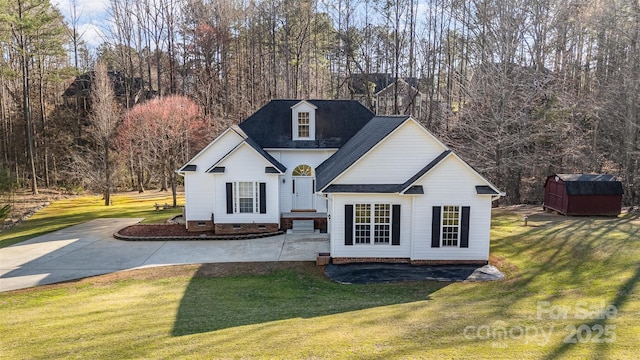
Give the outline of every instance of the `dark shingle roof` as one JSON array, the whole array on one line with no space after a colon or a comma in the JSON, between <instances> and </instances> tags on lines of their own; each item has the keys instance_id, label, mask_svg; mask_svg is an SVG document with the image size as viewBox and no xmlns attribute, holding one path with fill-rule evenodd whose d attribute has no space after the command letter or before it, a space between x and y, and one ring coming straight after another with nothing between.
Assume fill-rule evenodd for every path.
<instances>
[{"instance_id":1,"label":"dark shingle roof","mask_svg":"<svg viewBox=\"0 0 640 360\"><path fill-rule=\"evenodd\" d=\"M248 136L246 139L245 137L245 142L249 145L265 158L268 161L277 169L282 173L286 172L286 167L278 161L265 151L263 149L258 143Z\"/></svg>"},{"instance_id":2,"label":"dark shingle roof","mask_svg":"<svg viewBox=\"0 0 640 360\"><path fill-rule=\"evenodd\" d=\"M412 186L404 192L404 194L411 195L419 195L424 194L424 189L422 185L415 185L413 186Z\"/></svg>"},{"instance_id":3,"label":"dark shingle roof","mask_svg":"<svg viewBox=\"0 0 640 360\"><path fill-rule=\"evenodd\" d=\"M334 184L327 187L324 191L326 193L397 193L399 189L400 184Z\"/></svg>"},{"instance_id":4,"label":"dark shingle roof","mask_svg":"<svg viewBox=\"0 0 640 360\"><path fill-rule=\"evenodd\" d=\"M178 170L178 172L183 172L196 171L197 167L196 165L191 165L187 164Z\"/></svg>"},{"instance_id":5,"label":"dark shingle roof","mask_svg":"<svg viewBox=\"0 0 640 360\"><path fill-rule=\"evenodd\" d=\"M367 88L372 84L374 85L372 94L378 93L394 83L396 79L391 74L385 73L359 73L357 74L352 74L349 80L349 88L356 94L367 94ZM419 79L415 77L410 78L398 78L398 80L403 80L406 84L410 84L414 88L418 88Z\"/></svg>"},{"instance_id":6,"label":"dark shingle roof","mask_svg":"<svg viewBox=\"0 0 640 360\"><path fill-rule=\"evenodd\" d=\"M316 168L316 190L321 190L326 186L334 179L348 168L377 144L386 137L401 124L407 120L410 116L377 116L372 119L340 149Z\"/></svg>"},{"instance_id":7,"label":"dark shingle roof","mask_svg":"<svg viewBox=\"0 0 640 360\"><path fill-rule=\"evenodd\" d=\"M213 171L219 167L219 163L245 143L256 151L276 169L282 173L286 172L286 167L275 159L257 144L254 140L249 137L240 129L236 127L232 127L232 130L245 139L237 145L221 158L214 163L206 172L220 172L218 171ZM224 173L224 167L221 167L223 170Z\"/></svg>"},{"instance_id":8,"label":"dark shingle roof","mask_svg":"<svg viewBox=\"0 0 640 360\"><path fill-rule=\"evenodd\" d=\"M499 193L497 192L489 186L480 186L480 185L475 187L476 189L476 193L480 195L499 195Z\"/></svg>"},{"instance_id":9,"label":"dark shingle roof","mask_svg":"<svg viewBox=\"0 0 640 360\"><path fill-rule=\"evenodd\" d=\"M62 97L74 97L77 95L84 98L89 97L95 72L91 71L75 77L76 78L63 93ZM107 75L111 81L113 86L114 94L117 97L121 97L126 95L125 77L122 73L115 71L108 71ZM133 94L139 92L144 86L143 79L138 77L132 79L132 84L131 86Z\"/></svg>"},{"instance_id":10,"label":"dark shingle roof","mask_svg":"<svg viewBox=\"0 0 640 360\"><path fill-rule=\"evenodd\" d=\"M306 100L317 107L316 112L316 127L315 132L316 140L292 141L292 112L291 107L297 104L302 100L272 100L241 123L239 127L262 148L340 148L368 122L375 116L358 102L353 100Z\"/></svg>"},{"instance_id":11,"label":"dark shingle roof","mask_svg":"<svg viewBox=\"0 0 640 360\"><path fill-rule=\"evenodd\" d=\"M553 176L557 176L562 179L568 195L622 195L623 191L622 184L615 176L607 174L558 174Z\"/></svg>"}]
</instances>

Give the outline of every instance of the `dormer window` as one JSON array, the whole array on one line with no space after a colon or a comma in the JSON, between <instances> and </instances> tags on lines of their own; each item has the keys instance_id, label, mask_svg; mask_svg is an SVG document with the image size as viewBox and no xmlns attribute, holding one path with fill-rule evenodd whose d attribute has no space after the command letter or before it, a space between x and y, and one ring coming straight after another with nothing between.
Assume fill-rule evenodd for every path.
<instances>
[{"instance_id":1,"label":"dormer window","mask_svg":"<svg viewBox=\"0 0 640 360\"><path fill-rule=\"evenodd\" d=\"M309 138L310 136L310 120L309 113L307 112L299 112L298 115L298 137L301 138Z\"/></svg>"},{"instance_id":2,"label":"dormer window","mask_svg":"<svg viewBox=\"0 0 640 360\"><path fill-rule=\"evenodd\" d=\"M291 107L292 111L292 140L315 140L315 126L316 128L315 120L316 120L315 116L316 106L306 101L302 101Z\"/></svg>"}]
</instances>

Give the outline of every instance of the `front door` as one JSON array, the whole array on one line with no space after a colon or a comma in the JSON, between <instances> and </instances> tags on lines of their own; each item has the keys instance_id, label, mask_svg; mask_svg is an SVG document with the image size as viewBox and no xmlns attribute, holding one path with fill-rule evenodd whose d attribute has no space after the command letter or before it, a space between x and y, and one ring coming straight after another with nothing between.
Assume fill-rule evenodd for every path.
<instances>
[{"instance_id":1,"label":"front door","mask_svg":"<svg viewBox=\"0 0 640 360\"><path fill-rule=\"evenodd\" d=\"M310 210L314 209L313 202L313 177L303 176L293 176L293 210Z\"/></svg>"}]
</instances>

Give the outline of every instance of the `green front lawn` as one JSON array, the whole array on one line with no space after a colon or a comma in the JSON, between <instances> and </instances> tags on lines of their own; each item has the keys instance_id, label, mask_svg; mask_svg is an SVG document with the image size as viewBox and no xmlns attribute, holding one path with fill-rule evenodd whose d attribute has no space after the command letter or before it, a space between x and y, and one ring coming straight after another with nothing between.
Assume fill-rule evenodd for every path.
<instances>
[{"instance_id":1,"label":"green front lawn","mask_svg":"<svg viewBox=\"0 0 640 360\"><path fill-rule=\"evenodd\" d=\"M496 210L492 234L492 256L508 276L506 281L487 283L441 283L427 282L369 285L341 285L328 282L315 265L303 263L183 266L138 270L86 279L82 281L0 294L0 357L10 359L91 358L139 358L162 359L187 358L363 358L370 359L407 358L594 359L635 359L640 351L640 291L637 284L640 278L640 219L629 215L614 219L572 218L539 214L529 217L529 227L522 227L521 215Z\"/></svg>"},{"instance_id":2,"label":"green front lawn","mask_svg":"<svg viewBox=\"0 0 640 360\"><path fill-rule=\"evenodd\" d=\"M144 218L144 223L152 223L163 222L173 216L182 213L180 208L155 211L154 204L164 205L172 203L171 193L167 192L148 191L141 194L131 192L122 194L116 193L111 196L113 206L104 206L104 201L100 195L81 196L53 202L48 206L37 212L29 219L20 225L5 231L0 232L0 248L6 247L33 237L98 218ZM178 199L178 205L184 204L184 197L182 194Z\"/></svg>"}]
</instances>

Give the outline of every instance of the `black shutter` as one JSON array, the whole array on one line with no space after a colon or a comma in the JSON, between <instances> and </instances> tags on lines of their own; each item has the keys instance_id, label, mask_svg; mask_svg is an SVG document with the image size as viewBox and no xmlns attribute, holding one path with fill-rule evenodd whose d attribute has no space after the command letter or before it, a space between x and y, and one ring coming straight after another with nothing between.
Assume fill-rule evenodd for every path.
<instances>
[{"instance_id":1,"label":"black shutter","mask_svg":"<svg viewBox=\"0 0 640 360\"><path fill-rule=\"evenodd\" d=\"M226 183L226 196L227 214L232 214L233 212L233 184L231 183Z\"/></svg>"},{"instance_id":2,"label":"black shutter","mask_svg":"<svg viewBox=\"0 0 640 360\"><path fill-rule=\"evenodd\" d=\"M393 205L392 208L392 227L391 231L392 239L391 244L394 245L400 245L400 224L401 206L399 205Z\"/></svg>"},{"instance_id":3,"label":"black shutter","mask_svg":"<svg viewBox=\"0 0 640 360\"><path fill-rule=\"evenodd\" d=\"M432 211L432 232L431 247L440 247L440 234L441 226L440 222L441 216L441 206L433 206Z\"/></svg>"},{"instance_id":4,"label":"black shutter","mask_svg":"<svg viewBox=\"0 0 640 360\"><path fill-rule=\"evenodd\" d=\"M266 183L259 183L259 212L262 214L266 214L266 207L267 209L266 202Z\"/></svg>"},{"instance_id":5,"label":"black shutter","mask_svg":"<svg viewBox=\"0 0 640 360\"><path fill-rule=\"evenodd\" d=\"M345 245L353 245L353 205L345 205L345 213L344 217L345 225Z\"/></svg>"},{"instance_id":6,"label":"black shutter","mask_svg":"<svg viewBox=\"0 0 640 360\"><path fill-rule=\"evenodd\" d=\"M469 227L470 207L468 206L463 206L462 209L461 230L460 247L463 248L468 248L469 246Z\"/></svg>"}]
</instances>

